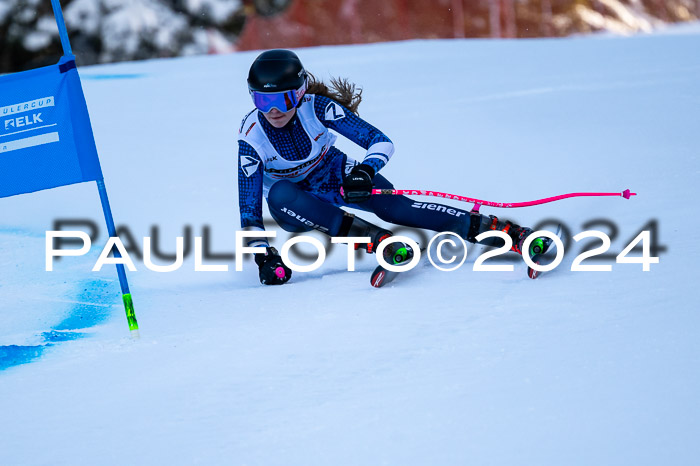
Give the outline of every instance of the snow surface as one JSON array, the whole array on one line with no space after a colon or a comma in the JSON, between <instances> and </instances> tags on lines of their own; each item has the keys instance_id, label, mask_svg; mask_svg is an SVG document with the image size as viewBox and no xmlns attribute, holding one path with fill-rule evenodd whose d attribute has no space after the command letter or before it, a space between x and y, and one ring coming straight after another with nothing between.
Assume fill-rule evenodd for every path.
<instances>
[{"instance_id":1,"label":"snow surface","mask_svg":"<svg viewBox=\"0 0 700 466\"><path fill-rule=\"evenodd\" d=\"M519 210L481 209L531 226L547 218L559 219L578 234L591 219L610 219L620 230L610 250L618 254L649 220L659 221L660 262L644 273L639 265L615 264L612 272L570 272L569 268L580 247L574 245L557 270L532 282L519 261L514 272L475 272L470 269L480 250L473 245L466 264L456 272L441 273L424 264L383 290L368 286L374 257L358 258L357 273L345 272L345 246L336 246L321 270L295 276L285 287L260 286L252 262L226 273L195 273L191 255L181 270L167 274L151 272L139 261L129 277L142 336L138 342L129 338L114 267L90 272L105 239L96 187L89 183L0 200L0 464L244 464L248 465L305 464L691 465L700 457L700 353L697 266L700 255L700 223L694 202L699 190L700 34L687 31L682 35L584 39L499 41L446 40L299 49L300 57L316 76L347 76L365 88L360 113L395 141L397 152L383 173L400 188L433 189L508 203L579 191L637 191L637 198L580 198ZM158 224L161 249L170 252L187 224L198 237L210 226L213 253L232 253L237 222L236 135L240 119L252 107L244 82L255 51L226 55L116 64L80 69L115 218L140 241ZM65 218L93 219L103 230L89 257L61 259L52 273L44 272L44 232ZM338 146L356 158L364 152L343 139Z\"/></svg>"}]
</instances>

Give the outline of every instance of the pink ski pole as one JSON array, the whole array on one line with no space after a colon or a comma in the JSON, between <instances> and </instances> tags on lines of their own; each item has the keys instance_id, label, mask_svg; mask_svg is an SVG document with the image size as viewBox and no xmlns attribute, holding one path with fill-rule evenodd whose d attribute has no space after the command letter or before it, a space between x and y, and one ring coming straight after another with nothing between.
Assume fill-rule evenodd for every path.
<instances>
[{"instance_id":1,"label":"pink ski pole","mask_svg":"<svg viewBox=\"0 0 700 466\"><path fill-rule=\"evenodd\" d=\"M597 193L593 192L572 193L555 196L527 202L507 203L501 203L483 200L452 194L434 191L418 190L377 189L372 189L372 195L406 195L429 196L466 202L475 204L473 211L478 211L481 205L504 208L515 208L531 206L548 203L574 197L603 196L619 196L627 199L637 194L632 192L628 189L622 192Z\"/></svg>"}]
</instances>

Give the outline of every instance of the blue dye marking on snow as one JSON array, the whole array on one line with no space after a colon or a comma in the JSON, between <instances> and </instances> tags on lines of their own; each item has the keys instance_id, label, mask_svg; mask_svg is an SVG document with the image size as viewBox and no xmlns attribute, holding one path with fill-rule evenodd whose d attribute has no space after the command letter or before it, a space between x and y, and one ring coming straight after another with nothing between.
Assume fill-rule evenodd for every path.
<instances>
[{"instance_id":1,"label":"blue dye marking on snow","mask_svg":"<svg viewBox=\"0 0 700 466\"><path fill-rule=\"evenodd\" d=\"M104 80L125 79L135 79L140 78L146 76L143 74L99 74L95 75L81 75L81 79L96 80Z\"/></svg>"},{"instance_id":2,"label":"blue dye marking on snow","mask_svg":"<svg viewBox=\"0 0 700 466\"><path fill-rule=\"evenodd\" d=\"M82 290L76 299L79 303L74 305L68 316L62 321L53 327L53 330L63 331L81 329L93 327L107 320L110 314L112 306L103 305L110 302L116 303L120 302L117 292L112 293L115 289L113 283L100 280L83 283ZM109 300L103 299L107 296L114 294L116 299Z\"/></svg>"},{"instance_id":3,"label":"blue dye marking on snow","mask_svg":"<svg viewBox=\"0 0 700 466\"><path fill-rule=\"evenodd\" d=\"M25 237L29 237L38 238L38 237L45 238L45 231L37 231L19 228L15 228L5 227L0 226L0 233L16 235Z\"/></svg>"},{"instance_id":4,"label":"blue dye marking on snow","mask_svg":"<svg viewBox=\"0 0 700 466\"><path fill-rule=\"evenodd\" d=\"M93 327L106 321L109 317L113 306L104 304L120 302L118 290L113 282L100 280L82 282L79 289L82 289L77 297L72 296L78 303L73 306L65 319L60 322L51 329L40 334L42 344L25 346L15 345L0 346L0 371L19 365L29 363L38 360L45 350L53 345L86 337L91 334L75 331Z\"/></svg>"},{"instance_id":5,"label":"blue dye marking on snow","mask_svg":"<svg viewBox=\"0 0 700 466\"><path fill-rule=\"evenodd\" d=\"M59 342L70 341L85 337L88 334L80 332L62 331L50 330L52 331L44 332L41 335L44 341L48 343L54 343Z\"/></svg>"},{"instance_id":6,"label":"blue dye marking on snow","mask_svg":"<svg viewBox=\"0 0 700 466\"><path fill-rule=\"evenodd\" d=\"M26 346L11 345L7 346L0 346L0 371L4 370L10 367L31 362L39 358L42 354L47 345Z\"/></svg>"}]
</instances>

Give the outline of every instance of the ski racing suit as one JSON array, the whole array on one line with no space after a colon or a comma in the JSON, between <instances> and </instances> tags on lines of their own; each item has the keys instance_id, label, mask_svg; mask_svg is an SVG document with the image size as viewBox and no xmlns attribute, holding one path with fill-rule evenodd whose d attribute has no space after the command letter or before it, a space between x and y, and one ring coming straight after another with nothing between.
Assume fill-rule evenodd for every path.
<instances>
[{"instance_id":1,"label":"ski racing suit","mask_svg":"<svg viewBox=\"0 0 700 466\"><path fill-rule=\"evenodd\" d=\"M306 94L290 122L282 128L274 128L256 108L244 118L238 134L239 154L238 182L241 225L245 230L264 230L262 215L262 197L266 198L271 215L284 230L291 232L303 232L315 229L337 237L346 214L342 206L370 212L389 223L441 232L452 231L466 239L470 235L470 212L437 203L416 202L404 196L387 195L373 196L367 201L356 204L344 202L340 192L345 177L358 162L349 157L333 145L338 137L329 130L337 132L366 150L363 162L375 169L374 188L392 189L393 185L379 173L394 153L394 145L387 136L340 104L324 96ZM265 240L252 239L248 246L269 246Z\"/></svg>"}]
</instances>

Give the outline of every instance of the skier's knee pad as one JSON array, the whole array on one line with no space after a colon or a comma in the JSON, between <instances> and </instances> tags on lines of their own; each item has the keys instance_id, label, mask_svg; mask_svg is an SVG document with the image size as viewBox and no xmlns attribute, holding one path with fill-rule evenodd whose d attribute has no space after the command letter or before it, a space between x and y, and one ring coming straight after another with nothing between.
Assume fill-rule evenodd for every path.
<instances>
[{"instance_id":1,"label":"skier's knee pad","mask_svg":"<svg viewBox=\"0 0 700 466\"><path fill-rule=\"evenodd\" d=\"M267 200L271 214L284 230L291 232L301 232L313 229L332 235L337 233L342 223L344 212L337 206L322 200L310 193L305 191L290 181L283 180L275 183L270 189Z\"/></svg>"},{"instance_id":2,"label":"skier's knee pad","mask_svg":"<svg viewBox=\"0 0 700 466\"><path fill-rule=\"evenodd\" d=\"M272 185L268 193L267 201L271 211L280 209L284 207L288 207L296 200L300 190L293 182L286 180L280 180Z\"/></svg>"},{"instance_id":3,"label":"skier's knee pad","mask_svg":"<svg viewBox=\"0 0 700 466\"><path fill-rule=\"evenodd\" d=\"M294 183L287 180L282 180L273 184L268 193L267 201L271 216L285 231L296 233L310 231L312 228L298 221L295 217L294 210L297 208L296 203L300 190Z\"/></svg>"}]
</instances>

